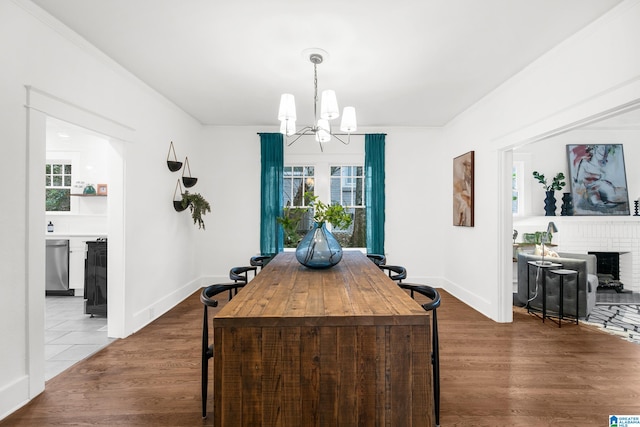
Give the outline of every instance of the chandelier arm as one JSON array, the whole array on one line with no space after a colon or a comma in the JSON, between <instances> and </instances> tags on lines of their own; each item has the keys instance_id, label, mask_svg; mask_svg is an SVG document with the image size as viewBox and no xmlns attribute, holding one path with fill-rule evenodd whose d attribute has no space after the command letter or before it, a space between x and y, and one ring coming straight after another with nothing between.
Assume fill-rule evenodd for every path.
<instances>
[{"instance_id":1,"label":"chandelier arm","mask_svg":"<svg viewBox=\"0 0 640 427\"><path fill-rule=\"evenodd\" d=\"M346 134L348 137L346 142L341 138L337 135L339 134L333 134L332 132L331 136L336 138L338 140L345 145L349 145L350 143L350 133ZM344 135L343 133L342 135Z\"/></svg>"},{"instance_id":2,"label":"chandelier arm","mask_svg":"<svg viewBox=\"0 0 640 427\"><path fill-rule=\"evenodd\" d=\"M296 137L290 142L288 142L289 137L290 136L286 135L286 139L287 141L285 145L290 146L303 136L308 135L313 135L313 133L308 133L308 131L313 131L313 128L310 126L306 126L299 131L291 135Z\"/></svg>"}]
</instances>

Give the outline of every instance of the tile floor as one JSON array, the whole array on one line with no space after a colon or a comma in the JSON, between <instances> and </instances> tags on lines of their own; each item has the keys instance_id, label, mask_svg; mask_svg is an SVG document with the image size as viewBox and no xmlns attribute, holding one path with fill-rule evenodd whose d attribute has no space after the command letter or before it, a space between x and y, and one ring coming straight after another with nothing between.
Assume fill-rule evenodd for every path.
<instances>
[{"instance_id":1,"label":"tile floor","mask_svg":"<svg viewBox=\"0 0 640 427\"><path fill-rule=\"evenodd\" d=\"M89 356L107 345L114 340L107 337L107 318L102 316L91 317L84 313L84 298L75 296L47 296L45 308L45 381L49 380L79 361Z\"/></svg>"}]
</instances>

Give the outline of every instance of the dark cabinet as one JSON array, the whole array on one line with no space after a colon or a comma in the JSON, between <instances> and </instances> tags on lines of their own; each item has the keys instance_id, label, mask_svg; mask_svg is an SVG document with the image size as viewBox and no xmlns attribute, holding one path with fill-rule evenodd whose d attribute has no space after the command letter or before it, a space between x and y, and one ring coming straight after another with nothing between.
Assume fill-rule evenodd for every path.
<instances>
[{"instance_id":1,"label":"dark cabinet","mask_svg":"<svg viewBox=\"0 0 640 427\"><path fill-rule=\"evenodd\" d=\"M87 242L87 246L85 262L85 278L84 287L85 309L86 314L107 316L107 241L100 239L96 241Z\"/></svg>"}]
</instances>

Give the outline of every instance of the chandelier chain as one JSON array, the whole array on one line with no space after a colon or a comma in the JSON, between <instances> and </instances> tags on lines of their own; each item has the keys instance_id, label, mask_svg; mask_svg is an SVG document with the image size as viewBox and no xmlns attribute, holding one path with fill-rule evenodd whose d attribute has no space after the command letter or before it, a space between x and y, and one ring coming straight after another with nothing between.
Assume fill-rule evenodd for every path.
<instances>
[{"instance_id":1,"label":"chandelier chain","mask_svg":"<svg viewBox=\"0 0 640 427\"><path fill-rule=\"evenodd\" d=\"M317 127L317 114L318 94L318 85L317 68L317 64L318 63L314 62L314 124L313 128Z\"/></svg>"}]
</instances>

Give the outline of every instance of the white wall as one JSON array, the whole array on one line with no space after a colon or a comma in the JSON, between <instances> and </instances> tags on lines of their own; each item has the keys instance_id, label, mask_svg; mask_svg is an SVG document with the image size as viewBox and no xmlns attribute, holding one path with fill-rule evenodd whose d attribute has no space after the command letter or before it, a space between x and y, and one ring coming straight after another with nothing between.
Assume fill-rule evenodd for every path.
<instances>
[{"instance_id":1,"label":"white wall","mask_svg":"<svg viewBox=\"0 0 640 427\"><path fill-rule=\"evenodd\" d=\"M112 149L124 162L123 187L123 265L125 283L112 284L120 289L115 302L121 309L118 335L124 336L140 328L197 288L206 277L226 276L229 265L237 265L258 250L259 184L259 141L255 132L269 129L205 128L73 35L28 2L0 0L0 115L3 119L3 153L9 161L0 171L0 181L4 194L12 194L0 210L0 275L2 282L0 324L13 326L0 330L0 418L43 390L45 376L36 366L44 360L43 346L34 354L32 340L42 339L43 323L28 330L30 322L42 323L42 318L28 309L44 310L44 239L33 238L30 228L41 230L45 215L27 208L43 204L40 195L15 190L15 183L39 177L34 171L44 158L44 149L27 145L26 84L65 100L75 110L107 118L130 130L130 137ZM640 97L640 2L626 1L609 15L543 57L452 122L444 131L427 129L391 129L367 130L387 133L387 251L394 262L403 262L413 280L441 285L489 317L503 322L511 319L511 221L509 187L511 156L502 150ZM194 190L203 193L212 204L213 212L205 216L206 232L195 228L186 213L175 213L171 201L178 173L168 172L165 161L169 143L173 139L179 159L189 155L192 171L200 180ZM451 159L470 150L476 150L476 226L471 229L451 226ZM219 185L240 171L243 177L233 186ZM35 122L30 129L44 133Z\"/></svg>"},{"instance_id":2,"label":"white wall","mask_svg":"<svg viewBox=\"0 0 640 427\"><path fill-rule=\"evenodd\" d=\"M451 283L450 290L457 296L491 318L500 321L511 321L511 237L512 231L510 201L511 154L504 150L544 136L640 98L640 54L640 1L625 1L604 17L558 46L498 88L447 126L444 146L450 159L471 149L476 150L476 226L472 229L450 229L444 251L464 255L446 258L445 276Z\"/></svg>"},{"instance_id":3,"label":"white wall","mask_svg":"<svg viewBox=\"0 0 640 427\"><path fill-rule=\"evenodd\" d=\"M120 237L127 262L116 267L124 271L125 283L113 283L113 288L119 288L119 311L113 320L120 324L115 336L127 336L197 288L196 249L191 243L196 230L173 210L171 201L176 175L169 172L165 163L169 142L173 140L181 156L194 151L200 145L201 125L79 39L67 34L66 30L30 3L4 0L0 2L0 66L3 71L0 81L0 115L3 125L3 151L6 161L0 172L0 185L5 195L0 212L0 226L3 230L0 242L0 271L2 295L0 299L0 324L5 325L0 332L0 418L26 402L44 389L44 321L44 212L42 194L29 194L30 180L44 182L44 117L33 108L27 109L27 85L49 94L60 104L87 116L111 120L130 130L131 138L114 148L124 158L124 175L116 178L124 189L122 218L113 219L127 224ZM27 146L27 112L34 120L30 130L42 133L42 147Z\"/></svg>"},{"instance_id":4,"label":"white wall","mask_svg":"<svg viewBox=\"0 0 640 427\"><path fill-rule=\"evenodd\" d=\"M406 266L411 282L433 284L440 287L443 283L444 271L442 267L446 253L442 250L446 231L441 225L448 212L442 207L451 205L450 195L441 198L443 176L450 174L448 164L439 160L441 129L365 129L358 132L386 133L386 200L385 249L389 262ZM209 170L208 180L197 184L196 188L211 202L213 212L205 216L206 232L197 233L198 247L203 255L201 272L203 283L228 280L229 267L247 264L249 256L259 253L260 215L260 141L257 132L276 132L277 129L242 127L206 127L203 147L198 163L192 162L192 170ZM310 138L305 137L285 150L285 156L295 156L300 159L321 155L317 144ZM335 153L342 159L358 158L351 147L336 142L324 149L326 154ZM220 154L220 144L224 144L224 155Z\"/></svg>"}]
</instances>

